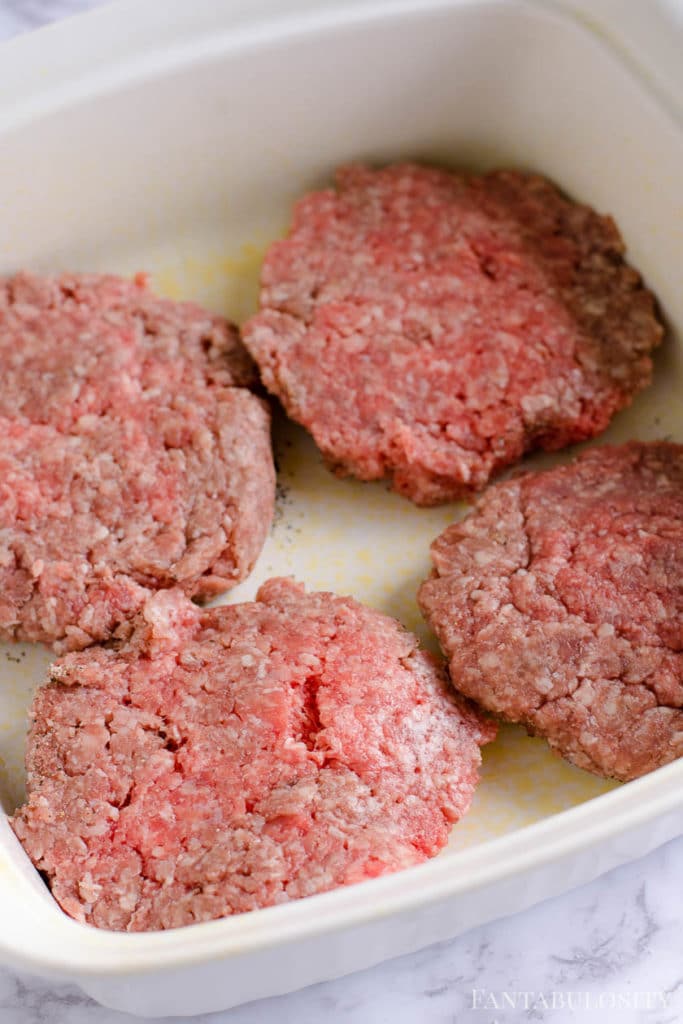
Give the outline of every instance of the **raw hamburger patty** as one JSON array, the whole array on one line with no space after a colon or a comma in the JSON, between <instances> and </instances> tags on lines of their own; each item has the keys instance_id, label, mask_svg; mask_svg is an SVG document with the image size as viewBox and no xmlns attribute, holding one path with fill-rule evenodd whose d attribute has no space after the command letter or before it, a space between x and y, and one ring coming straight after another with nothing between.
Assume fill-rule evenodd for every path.
<instances>
[{"instance_id":1,"label":"raw hamburger patty","mask_svg":"<svg viewBox=\"0 0 683 1024\"><path fill-rule=\"evenodd\" d=\"M277 579L264 584L254 602L202 611L176 590L161 592L147 600L129 641L115 648L95 647L63 657L51 667L52 683L37 693L27 755L29 800L13 819L14 829L37 867L48 874L55 899L76 919L119 931L169 928L291 900L414 865L437 853L446 843L450 825L467 810L478 778L479 745L493 739L496 727L448 690L446 675L398 623L349 599L326 593L307 594L291 580Z\"/></svg>"},{"instance_id":2,"label":"raw hamburger patty","mask_svg":"<svg viewBox=\"0 0 683 1024\"><path fill-rule=\"evenodd\" d=\"M268 414L262 402L242 386L251 382L254 368L232 325L192 304L158 299L147 290L142 275L133 281L92 275L40 278L22 274L0 281L0 637L54 642L58 649L77 648L109 636L118 623L141 608L149 589L177 585L199 599L228 589L248 573L264 541L273 514L274 482Z\"/></svg>"},{"instance_id":3,"label":"raw hamburger patty","mask_svg":"<svg viewBox=\"0 0 683 1024\"><path fill-rule=\"evenodd\" d=\"M409 164L376 171L353 165L337 172L337 189L309 194L297 204L290 236L270 247L262 273L261 310L245 327L244 341L259 364L265 385L281 399L289 415L309 429L332 468L367 480L390 476L394 489L421 505L450 500L482 488L493 473L534 448L556 449L601 433L615 413L651 380L650 352L662 339L652 297L623 258L624 246L614 221L564 198L553 184L536 175L505 171L474 177Z\"/></svg>"},{"instance_id":4,"label":"raw hamburger patty","mask_svg":"<svg viewBox=\"0 0 683 1024\"><path fill-rule=\"evenodd\" d=\"M451 676L457 688L488 708L540 735L574 764L598 774L628 780L683 756L683 444L633 442L623 446L595 448L568 465L544 472L528 474L490 488L467 519L448 528L432 545L434 577L423 584L418 598L450 661Z\"/></svg>"}]
</instances>

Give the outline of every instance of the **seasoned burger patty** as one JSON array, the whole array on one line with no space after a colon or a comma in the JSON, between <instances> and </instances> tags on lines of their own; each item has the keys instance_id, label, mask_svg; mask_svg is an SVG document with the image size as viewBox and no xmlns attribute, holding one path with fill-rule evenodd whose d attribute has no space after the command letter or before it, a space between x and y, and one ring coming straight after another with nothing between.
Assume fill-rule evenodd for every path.
<instances>
[{"instance_id":1,"label":"seasoned burger patty","mask_svg":"<svg viewBox=\"0 0 683 1024\"><path fill-rule=\"evenodd\" d=\"M280 903L417 864L437 853L445 844L451 824L467 810L478 778L479 746L493 738L496 727L448 689L446 675L398 623L353 601L326 593L308 593L288 579L265 583L254 602L202 611L176 590L162 591L147 601L127 643L67 654L51 666L52 683L38 692L33 708L27 758L29 799L13 818L14 829L35 865L47 874L56 900L75 919L117 930L164 929Z\"/></svg>"},{"instance_id":2,"label":"seasoned burger patty","mask_svg":"<svg viewBox=\"0 0 683 1024\"><path fill-rule=\"evenodd\" d=\"M683 444L633 442L623 446L596 448L564 467L522 476L490 488L467 519L448 528L432 545L434 575L420 589L419 603L450 659L451 676L457 688L487 708L540 734L571 762L598 774L628 781L683 755Z\"/></svg>"},{"instance_id":3,"label":"seasoned burger patty","mask_svg":"<svg viewBox=\"0 0 683 1024\"><path fill-rule=\"evenodd\" d=\"M309 429L333 470L368 480L389 476L394 489L422 505L451 500L483 488L493 473L535 448L555 449L599 434L618 410L651 381L651 352L662 336L652 296L642 285L639 274L623 261L624 246L614 221L567 199L550 182L536 175L508 171L474 176L411 165L398 165L376 171L357 165L338 171L337 187L308 195L297 204L290 234L270 248L262 272L261 311L247 323L243 338L261 370L266 387L281 399L289 415Z\"/></svg>"},{"instance_id":4,"label":"seasoned burger patty","mask_svg":"<svg viewBox=\"0 0 683 1024\"><path fill-rule=\"evenodd\" d=\"M252 381L253 366L232 325L194 305L160 299L149 293L141 276L134 281L91 275L42 278L22 274L0 281L0 637L44 641L65 650L107 638L120 622L141 608L149 589L179 585L189 595L204 598L231 587L248 573L260 550L272 518L274 486L268 411L244 386Z\"/></svg>"}]
</instances>

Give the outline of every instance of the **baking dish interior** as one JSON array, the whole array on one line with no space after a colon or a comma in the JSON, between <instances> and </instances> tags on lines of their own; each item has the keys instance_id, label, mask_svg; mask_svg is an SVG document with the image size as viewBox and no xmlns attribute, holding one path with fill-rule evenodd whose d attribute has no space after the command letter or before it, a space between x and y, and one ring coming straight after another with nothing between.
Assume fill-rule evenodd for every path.
<instances>
[{"instance_id":1,"label":"baking dish interior","mask_svg":"<svg viewBox=\"0 0 683 1024\"><path fill-rule=\"evenodd\" d=\"M65 27L17 43L0 92L1 171L0 269L150 271L154 288L175 298L194 298L240 322L255 308L259 265L268 242L284 232L293 200L307 190L327 183L336 164L352 160L384 161L407 158L482 169L499 166L536 169L550 176L572 195L614 215L628 244L629 257L655 291L670 330L656 360L655 382L600 440L683 436L683 351L677 325L683 324L681 182L683 149L678 128L637 79L588 29L533 4L490 2L325 6L231 28L226 9L224 32L190 31L164 50L148 39L146 52L125 68L107 64L107 35L113 51L124 29L110 13L73 24L91 51L90 67L73 78L46 56L51 87L23 108L11 86L16 55L47 55ZM433 644L414 604L416 588L429 569L428 542L465 507L419 509L378 485L336 480L327 473L306 434L277 416L275 433L281 483L275 527L252 576L228 600L250 599L261 581L272 575L294 575L312 588L348 593L399 619ZM387 912L431 885L448 885L447 861L454 877L485 847L490 871L507 871L505 841L536 822L562 833L563 813L593 800L601 822L629 817L628 789L672 805L678 766L641 784L621 789L573 768L516 728L508 727L484 754L483 781L469 816L453 829L451 842L437 862L364 887L366 913L373 913L374 892ZM0 907L23 918L13 933L0 936L6 952L50 965L144 963L143 948L160 963L180 955L177 936L116 936L81 928L61 914L4 823L0 833ZM5 811L13 810L23 793L22 753L26 710L50 659L46 651L22 645L0 647L0 784ZM206 927L209 947L263 941L272 918L281 937L306 913L293 906L191 929L196 936ZM343 891L325 897L319 927L331 927L357 899ZM546 457L526 461L536 466L554 461Z\"/></svg>"}]
</instances>

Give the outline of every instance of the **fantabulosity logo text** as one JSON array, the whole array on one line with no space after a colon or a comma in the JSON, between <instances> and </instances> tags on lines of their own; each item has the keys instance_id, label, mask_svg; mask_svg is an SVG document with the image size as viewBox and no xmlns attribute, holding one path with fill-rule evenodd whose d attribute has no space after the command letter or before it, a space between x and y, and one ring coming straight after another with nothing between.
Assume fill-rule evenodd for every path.
<instances>
[{"instance_id":1,"label":"fantabulosity logo text","mask_svg":"<svg viewBox=\"0 0 683 1024\"><path fill-rule=\"evenodd\" d=\"M491 990L484 988L473 988L470 994L469 1009L503 1014L507 1011L520 1011L543 1012L568 1010L572 1011L641 1010L648 1011L667 1008L669 995L666 991L610 991L592 992L588 990ZM499 1017L490 1020L487 1024L498 1024Z\"/></svg>"}]
</instances>

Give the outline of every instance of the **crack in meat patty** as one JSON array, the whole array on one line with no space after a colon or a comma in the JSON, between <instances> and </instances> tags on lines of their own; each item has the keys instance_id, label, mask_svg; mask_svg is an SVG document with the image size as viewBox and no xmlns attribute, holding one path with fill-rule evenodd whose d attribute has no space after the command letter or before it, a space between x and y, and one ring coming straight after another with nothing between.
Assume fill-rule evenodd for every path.
<instances>
[{"instance_id":1,"label":"crack in meat patty","mask_svg":"<svg viewBox=\"0 0 683 1024\"><path fill-rule=\"evenodd\" d=\"M420 588L419 603L449 659L453 684L484 707L542 736L571 762L594 773L628 781L683 755L683 444L633 442L617 447L606 446L586 452L574 462L548 471L524 475L489 488L467 519L451 526L432 544L433 577Z\"/></svg>"},{"instance_id":2,"label":"crack in meat patty","mask_svg":"<svg viewBox=\"0 0 683 1024\"><path fill-rule=\"evenodd\" d=\"M242 332L268 389L280 398L288 414L308 429L333 470L368 480L389 477L394 490L423 505L456 499L481 489L493 474L535 448L556 449L597 435L651 378L651 351L663 336L651 294L643 287L639 274L623 261L624 246L614 221L565 198L554 185L540 176L509 171L473 176L413 165L395 165L376 171L357 165L339 170L335 188L307 195L297 204L289 237L270 246L262 272L260 309Z\"/></svg>"},{"instance_id":3,"label":"crack in meat patty","mask_svg":"<svg viewBox=\"0 0 683 1024\"><path fill-rule=\"evenodd\" d=\"M451 691L444 671L397 622L346 597L306 592L290 580L276 579L261 587L256 601L202 611L175 590L162 591L147 601L128 641L66 655L51 666L51 682L35 696L27 755L29 802L14 815L13 828L36 866L47 874L56 900L74 918L114 930L164 929L276 904L415 865L436 854L446 843L450 827L468 809L478 778L480 745L494 739L496 725Z\"/></svg>"},{"instance_id":4,"label":"crack in meat patty","mask_svg":"<svg viewBox=\"0 0 683 1024\"><path fill-rule=\"evenodd\" d=\"M254 378L254 366L232 325L192 304L159 299L147 290L142 274L132 282L110 276L72 275L46 279L20 274L0 281L0 637L55 643L57 650L77 648L107 638L121 622L140 609L150 589L179 585L190 596L204 599L230 588L248 573L261 548L273 517L274 485L269 415L263 402L245 388Z\"/></svg>"}]
</instances>

